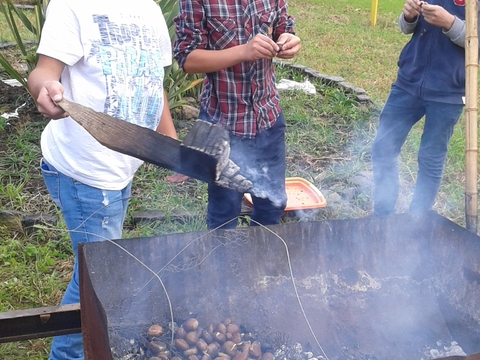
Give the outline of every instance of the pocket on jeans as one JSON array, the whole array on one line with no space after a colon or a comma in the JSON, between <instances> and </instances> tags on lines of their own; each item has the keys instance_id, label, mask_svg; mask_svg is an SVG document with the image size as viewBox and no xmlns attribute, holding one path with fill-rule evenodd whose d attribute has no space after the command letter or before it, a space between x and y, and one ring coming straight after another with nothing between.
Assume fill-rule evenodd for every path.
<instances>
[{"instance_id":1,"label":"pocket on jeans","mask_svg":"<svg viewBox=\"0 0 480 360\"><path fill-rule=\"evenodd\" d=\"M42 158L40 164L40 168L45 184L50 195L53 200L58 207L61 207L59 195L59 178L58 171L51 165Z\"/></svg>"}]
</instances>

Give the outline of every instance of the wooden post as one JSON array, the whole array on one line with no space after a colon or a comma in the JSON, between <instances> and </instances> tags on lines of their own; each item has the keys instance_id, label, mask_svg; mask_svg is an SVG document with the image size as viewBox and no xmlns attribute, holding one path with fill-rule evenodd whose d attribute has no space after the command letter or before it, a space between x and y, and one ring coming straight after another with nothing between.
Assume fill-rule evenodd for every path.
<instances>
[{"instance_id":1,"label":"wooden post","mask_svg":"<svg viewBox=\"0 0 480 360\"><path fill-rule=\"evenodd\" d=\"M466 178L465 197L466 227L470 232L477 233L478 208L477 173L477 161L478 153L477 138L478 134L477 125L478 61L478 5L477 0L466 0L466 7L465 63L466 69L466 86L465 109L465 137L466 141L465 166Z\"/></svg>"},{"instance_id":2,"label":"wooden post","mask_svg":"<svg viewBox=\"0 0 480 360\"><path fill-rule=\"evenodd\" d=\"M378 6L378 0L372 0L371 13L371 25L374 26L376 25L377 12Z\"/></svg>"}]
</instances>

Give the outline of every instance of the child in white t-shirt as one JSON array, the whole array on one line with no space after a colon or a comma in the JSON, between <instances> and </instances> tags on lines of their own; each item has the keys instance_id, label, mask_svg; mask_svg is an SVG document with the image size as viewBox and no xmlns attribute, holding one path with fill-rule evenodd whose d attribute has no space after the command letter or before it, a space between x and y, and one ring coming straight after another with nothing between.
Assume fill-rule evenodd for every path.
<instances>
[{"instance_id":1,"label":"child in white t-shirt","mask_svg":"<svg viewBox=\"0 0 480 360\"><path fill-rule=\"evenodd\" d=\"M123 225L129 198L132 178L143 161L111 150L98 143L89 133L67 115L56 103L64 97L69 100L132 123L155 130L173 138L177 137L163 86L164 68L172 63L170 35L160 8L153 0L126 1L122 0L50 0L38 50L39 58L37 65L28 78L29 90L36 99L39 111L51 120L43 131L41 139L42 159L41 168L47 188L55 203L60 207L71 238L75 259L72 277L62 300L62 304L79 303L79 293L77 267L77 243L121 238ZM49 359L84 359L81 333L54 337ZM167 179L174 182L184 180L183 175L175 174Z\"/></svg>"}]
</instances>

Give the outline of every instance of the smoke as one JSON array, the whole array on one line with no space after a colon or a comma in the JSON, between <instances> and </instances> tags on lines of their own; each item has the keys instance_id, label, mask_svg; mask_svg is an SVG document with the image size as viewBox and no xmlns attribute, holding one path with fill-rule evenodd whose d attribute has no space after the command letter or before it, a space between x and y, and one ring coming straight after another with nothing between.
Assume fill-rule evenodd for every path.
<instances>
[{"instance_id":1,"label":"smoke","mask_svg":"<svg viewBox=\"0 0 480 360\"><path fill-rule=\"evenodd\" d=\"M252 183L252 187L249 191L253 196L265 199L269 199L276 207L281 207L285 206L287 200L286 195L284 189L285 189L284 184L279 184L277 179L271 179L269 172L269 167L265 165L259 169L247 166L244 171L245 177L249 179Z\"/></svg>"},{"instance_id":2,"label":"smoke","mask_svg":"<svg viewBox=\"0 0 480 360\"><path fill-rule=\"evenodd\" d=\"M473 317L477 307L479 282L464 280L465 266L473 269L470 277L475 280L475 244L469 245L464 231L436 217L404 214L381 218L375 217L361 219L292 223L274 228L276 232L259 227L207 232L173 234L149 238L123 240L118 242L159 275L172 300L172 310L177 320L196 314L201 323L217 322L228 316L251 331L285 333L295 342L315 344L305 323L304 313L308 319L317 338L330 359L432 359L478 349L479 321L465 325L465 311ZM110 321L115 321L114 315L121 316L122 323L150 323L154 320L170 321L163 289L140 264L109 244L101 242L85 244L90 250L88 275L93 277L96 294L103 303ZM453 333L450 324L464 324L463 333ZM440 301L443 296L452 308L460 308L455 314ZM473 257L469 266L464 260Z\"/></svg>"}]
</instances>

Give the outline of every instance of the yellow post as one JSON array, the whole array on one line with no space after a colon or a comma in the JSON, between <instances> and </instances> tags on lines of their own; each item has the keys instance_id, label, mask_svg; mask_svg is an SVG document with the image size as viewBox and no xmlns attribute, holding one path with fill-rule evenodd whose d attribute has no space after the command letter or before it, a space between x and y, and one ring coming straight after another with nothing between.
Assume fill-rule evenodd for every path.
<instances>
[{"instance_id":1,"label":"yellow post","mask_svg":"<svg viewBox=\"0 0 480 360\"><path fill-rule=\"evenodd\" d=\"M377 12L378 4L378 0L372 0L371 15L371 25L374 26L376 25Z\"/></svg>"}]
</instances>

